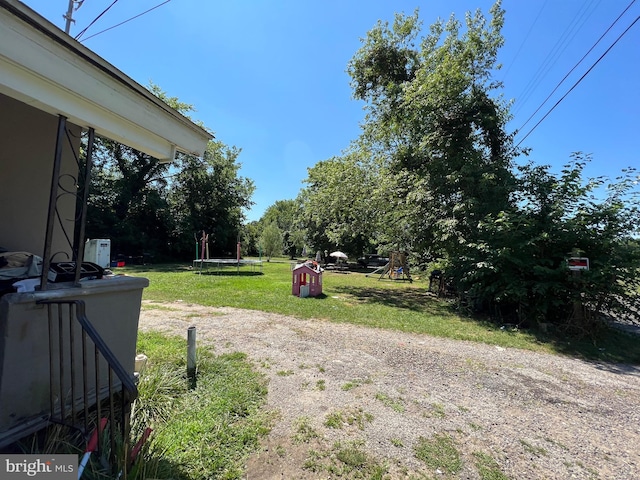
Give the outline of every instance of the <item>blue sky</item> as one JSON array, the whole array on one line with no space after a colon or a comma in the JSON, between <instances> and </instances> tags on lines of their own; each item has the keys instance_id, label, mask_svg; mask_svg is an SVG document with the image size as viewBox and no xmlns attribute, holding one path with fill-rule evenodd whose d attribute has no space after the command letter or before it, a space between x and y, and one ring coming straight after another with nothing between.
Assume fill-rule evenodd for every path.
<instances>
[{"instance_id":1,"label":"blue sky","mask_svg":"<svg viewBox=\"0 0 640 480\"><path fill-rule=\"evenodd\" d=\"M244 1L172 0L142 16L116 28L100 32L156 6L165 0L119 0L80 37L84 44L142 85L157 84L168 94L195 106L194 118L203 122L222 142L241 148L241 175L252 179L256 185L255 206L246 214L249 221L258 219L276 200L295 199L310 166L339 154L358 136L363 104L352 99L346 67L366 33L379 20L392 20L395 12L411 13L418 7L425 28L438 18L447 19L453 13L462 20L466 11L482 10L487 16L492 0L389 0L307 2L303 0ZM504 82L504 97L515 100L510 130L519 129L562 79L631 3L627 12L516 137L517 143L600 57L640 14L640 2L623 0L503 0L507 20L503 32L506 43L499 56L504 68L496 77ZM521 144L532 149L530 160L560 168L576 150L594 155L586 174L616 176L624 167L640 165L640 24L639 20L566 98ZM70 35L76 36L110 5L114 0L86 0L75 13ZM68 0L23 0L29 6L63 30Z\"/></svg>"}]
</instances>

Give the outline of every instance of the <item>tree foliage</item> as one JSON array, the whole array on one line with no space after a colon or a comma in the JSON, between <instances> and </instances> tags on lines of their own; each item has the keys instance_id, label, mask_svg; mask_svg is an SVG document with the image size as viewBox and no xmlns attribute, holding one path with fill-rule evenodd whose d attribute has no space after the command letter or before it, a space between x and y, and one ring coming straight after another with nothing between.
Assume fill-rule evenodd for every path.
<instances>
[{"instance_id":1,"label":"tree foliage","mask_svg":"<svg viewBox=\"0 0 640 480\"><path fill-rule=\"evenodd\" d=\"M251 180L239 176L240 165L237 160L241 150L218 141L209 142L203 158L180 155L174 164L162 164L157 159L107 139L98 138L96 142L96 151L88 205L87 236L91 238L111 238L113 255L141 256L146 253L159 258L191 258L195 235L205 230L210 236L210 252L215 255L228 255L234 252L244 218L243 209L250 207L254 186ZM193 106L168 95L152 83L149 90L170 106L187 115L194 110Z\"/></svg>"},{"instance_id":2,"label":"tree foliage","mask_svg":"<svg viewBox=\"0 0 640 480\"><path fill-rule=\"evenodd\" d=\"M281 231L275 222L271 222L264 227L260 239L261 248L268 260L269 261L273 256L282 254L283 248L283 240Z\"/></svg>"},{"instance_id":3,"label":"tree foliage","mask_svg":"<svg viewBox=\"0 0 640 480\"><path fill-rule=\"evenodd\" d=\"M308 169L307 186L301 193L299 198L303 207L301 223L306 229L308 242L313 249L322 251L340 249L347 253L357 255L372 248L372 239L379 224L380 212L375 202L378 173L377 167L368 157L357 152L320 162Z\"/></svg>"},{"instance_id":4,"label":"tree foliage","mask_svg":"<svg viewBox=\"0 0 640 480\"><path fill-rule=\"evenodd\" d=\"M390 174L395 181L394 209L414 236L413 248L436 254L454 254L455 250L473 237L477 224L485 215L499 212L509 206L509 194L514 182L510 169L513 153L511 138L505 130L508 113L507 106L490 94L500 85L492 82L491 75L497 64L497 52L503 41L500 31L505 19L499 1L490 11L492 18L488 24L481 12L467 14L464 32L461 23L452 16L447 23L439 21L432 25L427 35L416 45L421 26L417 12L410 16L397 14L393 25L379 23L368 33L363 45L348 65L355 97L367 102L367 116L363 128L363 139L386 160Z\"/></svg>"},{"instance_id":5,"label":"tree foliage","mask_svg":"<svg viewBox=\"0 0 640 480\"><path fill-rule=\"evenodd\" d=\"M299 202L295 200L279 200L267 208L261 219L261 223L266 226L271 223L275 223L282 233L282 238L284 249L292 259L301 252L305 244L306 235L304 230L300 223L301 209Z\"/></svg>"},{"instance_id":6,"label":"tree foliage","mask_svg":"<svg viewBox=\"0 0 640 480\"><path fill-rule=\"evenodd\" d=\"M98 138L95 144L96 148L88 208L87 225L87 237L92 238L111 238L113 254L121 253L133 256L141 256L146 253L157 253L161 251L173 227L166 196L167 183L165 177L168 166L149 156L111 140Z\"/></svg>"},{"instance_id":7,"label":"tree foliage","mask_svg":"<svg viewBox=\"0 0 640 480\"><path fill-rule=\"evenodd\" d=\"M629 314L629 303L639 288L640 249L630 233L640 231L640 214L638 204L637 178L631 170L612 184L605 178L585 180L582 173L589 157L577 153L558 175L551 173L548 166L524 165L520 169L516 208L485 217L479 225L479 241L468 246L463 257L449 259L449 266L467 300L477 307L484 307L502 319L515 323L558 323L576 333L590 333L597 329L601 314ZM589 271L573 272L568 269L567 259L573 256L590 258Z\"/></svg>"},{"instance_id":8,"label":"tree foliage","mask_svg":"<svg viewBox=\"0 0 640 480\"><path fill-rule=\"evenodd\" d=\"M250 198L254 190L253 182L238 175L240 164L236 161L240 153L239 149L227 146L218 141L210 141L202 158L187 155L181 156L176 166L178 172L173 176L169 197L171 211L176 227L172 235L175 253L183 258L191 249L193 233L204 231L209 235L211 253L217 255L232 255L239 237L243 218L243 210L251 205Z\"/></svg>"},{"instance_id":9,"label":"tree foliage","mask_svg":"<svg viewBox=\"0 0 640 480\"><path fill-rule=\"evenodd\" d=\"M417 11L412 15L397 14L392 24L379 22L368 34L348 66L354 97L365 102L366 115L361 135L346 155L321 162L309 170L307 186L301 194L308 236L313 246L343 246L360 252L372 243L384 248L410 249L415 259L438 260L446 270L446 276L461 305L490 313L501 320L522 324L553 323L577 333L594 333L602 314L628 313L628 302L636 302L640 284L638 177L631 169L612 182L604 178L584 179L583 173L589 157L578 153L559 175L548 167L531 164L516 167L515 158L524 153L513 146L513 134L506 131L510 105L500 97L500 83L494 80L498 52L503 43L504 12L499 1L491 9L488 21L480 11L467 14L463 24L454 17L434 23L423 37ZM569 256L589 256L592 269L578 275L567 268Z\"/></svg>"}]
</instances>

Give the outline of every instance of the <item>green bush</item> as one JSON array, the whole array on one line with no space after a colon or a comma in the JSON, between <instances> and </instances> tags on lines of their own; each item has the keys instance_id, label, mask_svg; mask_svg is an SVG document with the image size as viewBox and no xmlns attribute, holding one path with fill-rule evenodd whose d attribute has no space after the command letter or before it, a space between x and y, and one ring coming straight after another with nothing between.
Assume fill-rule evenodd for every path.
<instances>
[{"instance_id":1,"label":"green bush","mask_svg":"<svg viewBox=\"0 0 640 480\"><path fill-rule=\"evenodd\" d=\"M599 178L584 182L581 176L587 159L577 153L559 176L552 174L547 166L526 165L520 169L519 186L514 193L513 208L484 218L479 224L477 240L467 245L463 255L448 260L448 271L457 287L463 303L473 309L488 312L507 323L526 324L553 323L573 333L596 333L601 315L631 314L629 304L637 302L640 279L640 245L635 235L640 226L637 197L637 178L633 170L628 170L614 183L606 185L607 179ZM567 260L571 256L589 257L590 270L577 272L569 270Z\"/></svg>"}]
</instances>

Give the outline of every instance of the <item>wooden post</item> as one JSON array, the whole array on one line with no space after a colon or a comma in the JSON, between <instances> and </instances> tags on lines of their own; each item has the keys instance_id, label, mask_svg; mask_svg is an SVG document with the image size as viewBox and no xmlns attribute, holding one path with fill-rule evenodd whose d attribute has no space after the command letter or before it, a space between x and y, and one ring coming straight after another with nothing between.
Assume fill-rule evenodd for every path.
<instances>
[{"instance_id":1,"label":"wooden post","mask_svg":"<svg viewBox=\"0 0 640 480\"><path fill-rule=\"evenodd\" d=\"M197 371L196 362L196 326L192 326L188 328L187 335L187 375L190 380L192 388L195 388L196 380L196 369Z\"/></svg>"}]
</instances>

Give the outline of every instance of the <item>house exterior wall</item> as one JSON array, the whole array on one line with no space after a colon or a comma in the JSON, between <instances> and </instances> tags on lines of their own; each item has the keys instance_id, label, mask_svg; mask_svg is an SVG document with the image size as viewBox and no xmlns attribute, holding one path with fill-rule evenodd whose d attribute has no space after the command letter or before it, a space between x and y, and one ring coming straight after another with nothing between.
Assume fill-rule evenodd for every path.
<instances>
[{"instance_id":1,"label":"house exterior wall","mask_svg":"<svg viewBox=\"0 0 640 480\"><path fill-rule=\"evenodd\" d=\"M47 216L57 132L58 118L0 93L0 213L0 246L11 251L26 251L43 257L45 240ZM62 187L75 191L74 180L77 176L77 166L69 141L64 137L61 171ZM74 228L75 198L71 195L64 195L57 201L60 215L69 238L73 239ZM56 220L51 251L55 254L54 261L70 260L71 250ZM75 152L79 149L81 128L67 123Z\"/></svg>"}]
</instances>

